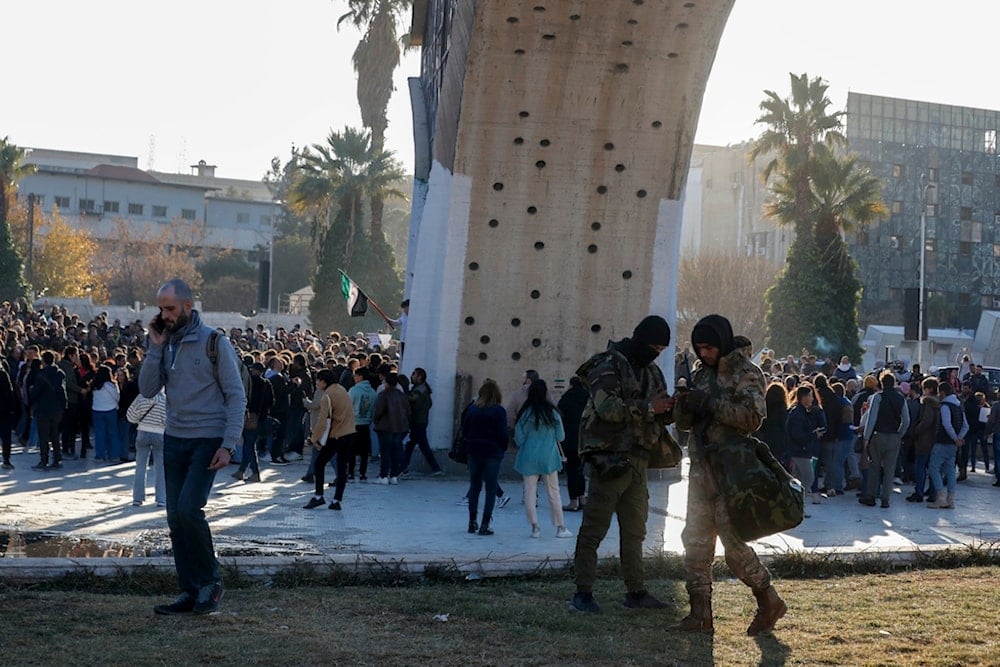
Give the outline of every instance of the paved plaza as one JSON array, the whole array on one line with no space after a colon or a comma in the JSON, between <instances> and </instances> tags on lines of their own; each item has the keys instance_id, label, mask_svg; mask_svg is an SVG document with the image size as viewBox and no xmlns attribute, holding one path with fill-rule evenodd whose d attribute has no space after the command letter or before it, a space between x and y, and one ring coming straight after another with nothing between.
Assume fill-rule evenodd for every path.
<instances>
[{"instance_id":1,"label":"paved plaza","mask_svg":"<svg viewBox=\"0 0 1000 667\"><path fill-rule=\"evenodd\" d=\"M279 467L263 463L261 483L241 483L231 477L234 466L219 472L207 510L221 560L284 563L296 558L344 563L365 562L404 563L411 568L439 562L485 575L563 565L572 558L576 539L556 539L545 496L539 498L538 508L543 537L532 540L524 512L519 478L501 479L502 486L513 498L506 507L495 512L493 537L467 534L467 507L458 504L469 486L463 470L455 467L444 477L411 476L392 486L354 482L347 485L342 511L300 509L312 494L312 486L301 481L306 461ZM134 464L105 464L88 459L64 461L62 471L32 471L38 455L15 445L14 470L0 472L0 577L6 568L30 568L44 561L58 570L74 563L96 568L100 560L92 556L146 558L158 562L170 548L164 511L153 502L151 484L147 501L137 508L131 505ZM932 510L904 499L913 489L896 487L890 508L861 506L853 493L806 507L811 516L797 528L753 543L759 554L796 550L851 553L886 552L905 554L958 545L1000 541L1000 489L992 486L993 476L979 471L959 486L955 510ZM650 472L650 512L645 545L649 552L682 553L680 534L684 524L687 483L686 459L681 471ZM618 555L618 528L614 524L599 553L603 556ZM581 512L566 512L566 525L574 534L579 530Z\"/></svg>"}]
</instances>

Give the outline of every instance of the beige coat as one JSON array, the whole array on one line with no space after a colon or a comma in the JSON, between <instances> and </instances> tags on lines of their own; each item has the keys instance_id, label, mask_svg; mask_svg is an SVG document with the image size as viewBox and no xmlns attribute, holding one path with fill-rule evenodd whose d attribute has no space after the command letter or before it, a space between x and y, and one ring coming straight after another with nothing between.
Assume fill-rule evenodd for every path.
<instances>
[{"instance_id":1,"label":"beige coat","mask_svg":"<svg viewBox=\"0 0 1000 667\"><path fill-rule=\"evenodd\" d=\"M327 438L339 438L355 433L356 428L354 419L353 406L347 392L341 385L335 383L328 386L323 397L320 402L317 418L310 437L314 447L323 447L323 435L329 419L331 425Z\"/></svg>"}]
</instances>

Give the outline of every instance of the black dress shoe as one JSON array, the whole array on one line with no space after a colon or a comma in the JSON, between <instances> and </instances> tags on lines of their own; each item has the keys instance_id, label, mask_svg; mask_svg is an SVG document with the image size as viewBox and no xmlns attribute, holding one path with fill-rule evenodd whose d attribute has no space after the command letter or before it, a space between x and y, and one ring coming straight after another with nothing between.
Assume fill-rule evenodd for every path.
<instances>
[{"instance_id":1,"label":"black dress shoe","mask_svg":"<svg viewBox=\"0 0 1000 667\"><path fill-rule=\"evenodd\" d=\"M312 509L326 504L325 498L320 497L312 497L302 509Z\"/></svg>"},{"instance_id":2,"label":"black dress shoe","mask_svg":"<svg viewBox=\"0 0 1000 667\"><path fill-rule=\"evenodd\" d=\"M861 504L874 507L877 504L874 498L866 496L862 496L858 498L858 502Z\"/></svg>"},{"instance_id":3,"label":"black dress shoe","mask_svg":"<svg viewBox=\"0 0 1000 667\"><path fill-rule=\"evenodd\" d=\"M472 534L476 533L478 529L478 525L476 521L472 519L469 523L468 528L468 534Z\"/></svg>"}]
</instances>

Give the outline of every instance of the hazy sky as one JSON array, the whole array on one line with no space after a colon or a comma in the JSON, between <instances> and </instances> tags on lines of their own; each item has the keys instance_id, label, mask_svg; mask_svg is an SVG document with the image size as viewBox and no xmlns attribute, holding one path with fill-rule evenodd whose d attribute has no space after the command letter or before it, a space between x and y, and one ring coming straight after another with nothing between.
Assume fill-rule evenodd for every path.
<instances>
[{"instance_id":1,"label":"hazy sky","mask_svg":"<svg viewBox=\"0 0 1000 667\"><path fill-rule=\"evenodd\" d=\"M175 0L167 4L128 0L23 0L4 4L2 15L6 73L0 107L0 133L18 145L138 156L140 168L185 172L201 158L218 166L218 176L259 180L275 155L288 158L290 146L323 142L331 128L360 125L351 56L359 35L347 27L338 33L335 20L346 11L346 0ZM789 71L827 78L833 103L843 109L848 90L1000 110L1000 88L993 79L996 26L1000 25L1000 3L993 0L954 0L944 3L928 0L737 0L724 34L706 94L696 141L713 144L735 143L760 133L754 123L765 88L787 95ZM388 145L411 171L413 158L411 120L405 77L419 75L419 54L405 56L389 111Z\"/></svg>"}]
</instances>

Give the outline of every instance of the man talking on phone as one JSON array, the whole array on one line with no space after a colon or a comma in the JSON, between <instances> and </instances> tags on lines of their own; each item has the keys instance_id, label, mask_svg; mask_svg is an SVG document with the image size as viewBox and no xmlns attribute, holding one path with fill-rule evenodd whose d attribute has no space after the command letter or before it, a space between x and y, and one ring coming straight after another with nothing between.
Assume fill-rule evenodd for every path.
<instances>
[{"instance_id":1,"label":"man talking on phone","mask_svg":"<svg viewBox=\"0 0 1000 667\"><path fill-rule=\"evenodd\" d=\"M173 279L163 284L157 293L156 302L159 312L149 324L147 357L139 372L139 386L143 397L152 398L164 387L166 394L166 416L164 440L164 467L166 487L166 514L181 594L173 603L154 606L156 614L208 614L218 610L223 588L209 528L203 509L206 504L217 471L225 467L241 441L246 399L234 349L225 335L213 336L213 329L202 322L198 311L194 309L191 289L183 280Z\"/></svg>"}]
</instances>

